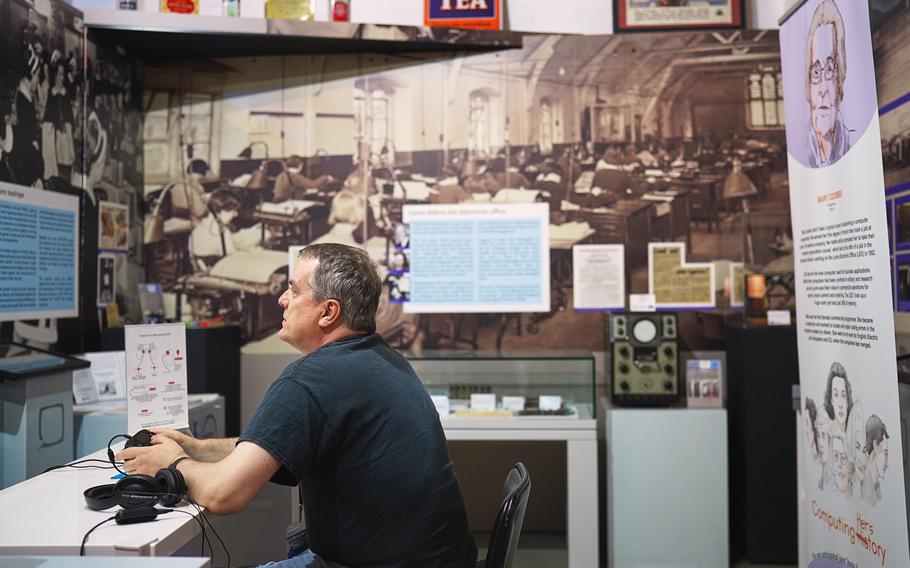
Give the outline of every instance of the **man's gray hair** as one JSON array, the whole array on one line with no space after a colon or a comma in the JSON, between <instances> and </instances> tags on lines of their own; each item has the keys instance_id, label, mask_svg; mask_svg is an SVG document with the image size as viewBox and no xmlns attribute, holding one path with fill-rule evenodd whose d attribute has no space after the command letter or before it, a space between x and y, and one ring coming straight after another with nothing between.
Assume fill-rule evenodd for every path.
<instances>
[{"instance_id":1,"label":"man's gray hair","mask_svg":"<svg viewBox=\"0 0 910 568\"><path fill-rule=\"evenodd\" d=\"M340 244L326 243L306 246L298 253L301 260L315 259L318 263L310 275L310 284L314 300L319 301L334 299L340 303L342 320L351 330L371 333L375 332L375 317L381 292L382 282L375 265L366 252L357 248Z\"/></svg>"}]
</instances>

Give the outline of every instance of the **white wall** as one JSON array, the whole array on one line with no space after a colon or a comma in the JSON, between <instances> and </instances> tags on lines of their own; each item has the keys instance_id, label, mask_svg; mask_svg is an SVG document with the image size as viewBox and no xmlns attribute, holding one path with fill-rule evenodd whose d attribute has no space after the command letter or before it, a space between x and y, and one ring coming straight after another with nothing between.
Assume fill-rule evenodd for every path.
<instances>
[{"instance_id":1,"label":"white wall","mask_svg":"<svg viewBox=\"0 0 910 568\"><path fill-rule=\"evenodd\" d=\"M752 29L778 29L777 21L785 12L790 5L794 4L796 0L759 0L746 3L747 9L747 26Z\"/></svg>"}]
</instances>

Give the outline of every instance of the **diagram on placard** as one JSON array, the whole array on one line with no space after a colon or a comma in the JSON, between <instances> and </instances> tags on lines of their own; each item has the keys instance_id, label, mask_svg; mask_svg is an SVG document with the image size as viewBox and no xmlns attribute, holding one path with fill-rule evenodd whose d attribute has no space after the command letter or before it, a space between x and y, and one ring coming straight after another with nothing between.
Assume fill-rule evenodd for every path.
<instances>
[{"instance_id":1,"label":"diagram on placard","mask_svg":"<svg viewBox=\"0 0 910 568\"><path fill-rule=\"evenodd\" d=\"M179 347L172 350L170 349L165 350L165 352L162 358L162 363L168 372L172 372L179 371L182 366L183 356Z\"/></svg>"},{"instance_id":2,"label":"diagram on placard","mask_svg":"<svg viewBox=\"0 0 910 568\"><path fill-rule=\"evenodd\" d=\"M156 360L156 347L154 343L141 343L137 345L137 363L134 369L136 374L134 378L140 380L146 378L145 371L150 372L151 376L156 376L158 371L158 366Z\"/></svg>"},{"instance_id":3,"label":"diagram on placard","mask_svg":"<svg viewBox=\"0 0 910 568\"><path fill-rule=\"evenodd\" d=\"M135 374L132 378L136 380L142 380L146 378L148 373L153 377L157 376L162 366L165 373L173 373L181 370L184 358L180 348L168 348L164 349L164 353L160 355L160 367L159 364L159 356L160 350L154 342L138 344L136 352L137 356L137 362L134 368Z\"/></svg>"}]
</instances>

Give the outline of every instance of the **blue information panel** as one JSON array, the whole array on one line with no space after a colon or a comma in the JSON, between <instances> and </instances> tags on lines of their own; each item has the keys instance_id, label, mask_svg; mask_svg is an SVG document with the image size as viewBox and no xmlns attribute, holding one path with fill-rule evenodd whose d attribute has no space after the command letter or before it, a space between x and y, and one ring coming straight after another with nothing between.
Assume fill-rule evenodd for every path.
<instances>
[{"instance_id":1,"label":"blue information panel","mask_svg":"<svg viewBox=\"0 0 910 568\"><path fill-rule=\"evenodd\" d=\"M406 293L400 296L405 305L405 311L413 313L516 312L549 311L549 275L548 204L529 204L421 205L405 206L405 217L410 233L410 263Z\"/></svg>"},{"instance_id":2,"label":"blue information panel","mask_svg":"<svg viewBox=\"0 0 910 568\"><path fill-rule=\"evenodd\" d=\"M44 318L73 317L78 315L78 226L79 204L77 197L0 182L0 321Z\"/></svg>"}]
</instances>

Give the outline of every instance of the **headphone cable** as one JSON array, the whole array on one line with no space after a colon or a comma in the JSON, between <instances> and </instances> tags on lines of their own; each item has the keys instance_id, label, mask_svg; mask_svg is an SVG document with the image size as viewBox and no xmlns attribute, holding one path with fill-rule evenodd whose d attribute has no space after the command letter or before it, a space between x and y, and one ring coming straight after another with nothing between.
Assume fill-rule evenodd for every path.
<instances>
[{"instance_id":1,"label":"headphone cable","mask_svg":"<svg viewBox=\"0 0 910 568\"><path fill-rule=\"evenodd\" d=\"M111 448L111 444L117 439L122 437L128 440L132 440L132 436L125 434L117 434L110 439L107 445L107 453L108 459L111 464L120 474L125 475L129 475L120 469L117 464L115 460L115 454Z\"/></svg>"},{"instance_id":2,"label":"headphone cable","mask_svg":"<svg viewBox=\"0 0 910 568\"><path fill-rule=\"evenodd\" d=\"M205 550L206 542L208 542L210 553L209 557L213 568L214 568L214 554L210 538L207 541L207 533L202 521L197 516L190 512L174 508L170 511L186 514L195 520L200 525L202 536L202 548L200 553L200 557L205 558Z\"/></svg>"},{"instance_id":3,"label":"headphone cable","mask_svg":"<svg viewBox=\"0 0 910 568\"><path fill-rule=\"evenodd\" d=\"M179 494L167 492L155 493L147 493L133 492L134 495L151 495L176 497L184 501L196 509L198 514L214 534L218 540L227 557L227 568L230 568L230 553L223 540L215 528L207 517L199 504L187 494ZM212 565L214 568L214 553L211 538L208 539L210 551L212 551ZM203 526L203 538L205 538L206 532ZM179 511L181 512L195 516L186 511Z\"/></svg>"},{"instance_id":4,"label":"headphone cable","mask_svg":"<svg viewBox=\"0 0 910 568\"><path fill-rule=\"evenodd\" d=\"M80 556L85 556L85 545L90 534L95 530L104 524L113 520L115 520L116 516L111 516L100 522L87 531L82 540L80 551Z\"/></svg>"},{"instance_id":5,"label":"headphone cable","mask_svg":"<svg viewBox=\"0 0 910 568\"><path fill-rule=\"evenodd\" d=\"M90 459L92 458L75 461L67 464L55 465L48 468L41 473L45 473L62 468L85 469L109 469L113 466L110 461L98 459ZM105 466L96 465L82 466L76 465L79 464L89 463L90 462L96 462L106 464Z\"/></svg>"},{"instance_id":6,"label":"headphone cable","mask_svg":"<svg viewBox=\"0 0 910 568\"><path fill-rule=\"evenodd\" d=\"M199 514L215 535L219 542L227 557L227 568L230 568L230 553L224 542L210 521L205 515L201 507L197 502L187 495L183 495L183 499L185 500L197 510ZM214 565L214 558L213 560L213 567ZM211 542L210 547L211 549Z\"/></svg>"}]
</instances>

